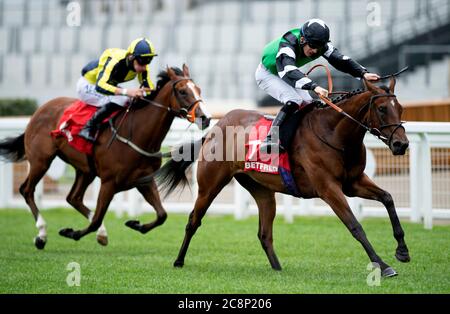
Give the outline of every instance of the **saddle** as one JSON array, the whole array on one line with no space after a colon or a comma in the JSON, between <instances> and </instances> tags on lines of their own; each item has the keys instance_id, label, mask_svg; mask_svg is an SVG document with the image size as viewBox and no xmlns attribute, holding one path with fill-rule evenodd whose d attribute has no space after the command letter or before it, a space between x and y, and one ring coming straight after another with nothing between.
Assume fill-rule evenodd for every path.
<instances>
[{"instance_id":1,"label":"saddle","mask_svg":"<svg viewBox=\"0 0 450 314\"><path fill-rule=\"evenodd\" d=\"M97 107L89 105L80 100L76 100L69 106L65 110L58 124L56 129L51 132L51 135L55 138L61 136L66 137L68 144L80 152L91 155L93 151L93 143L87 141L83 138L79 137L78 135L87 122L94 114L97 110ZM103 121L103 124L116 115L119 111L116 111Z\"/></svg>"}]
</instances>

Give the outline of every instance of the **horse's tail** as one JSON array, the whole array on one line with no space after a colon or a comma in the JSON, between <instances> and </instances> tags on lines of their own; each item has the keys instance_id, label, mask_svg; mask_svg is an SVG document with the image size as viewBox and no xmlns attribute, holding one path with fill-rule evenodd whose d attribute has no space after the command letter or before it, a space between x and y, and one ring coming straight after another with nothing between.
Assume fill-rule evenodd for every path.
<instances>
[{"instance_id":1,"label":"horse's tail","mask_svg":"<svg viewBox=\"0 0 450 314\"><path fill-rule=\"evenodd\" d=\"M20 136L16 137L7 138L1 141L0 142L0 157L4 160L11 162L18 162L26 159L25 153L24 136L23 132Z\"/></svg>"},{"instance_id":2,"label":"horse's tail","mask_svg":"<svg viewBox=\"0 0 450 314\"><path fill-rule=\"evenodd\" d=\"M198 153L200 148L203 144L205 137L201 138L203 139L184 144L180 147L179 147L171 153L172 158L162 166L153 176L161 190L164 191L164 197L166 197L175 190L175 188L181 184L182 188L184 188L188 182L185 172L197 159L199 154ZM187 147L189 150L185 156Z\"/></svg>"}]
</instances>

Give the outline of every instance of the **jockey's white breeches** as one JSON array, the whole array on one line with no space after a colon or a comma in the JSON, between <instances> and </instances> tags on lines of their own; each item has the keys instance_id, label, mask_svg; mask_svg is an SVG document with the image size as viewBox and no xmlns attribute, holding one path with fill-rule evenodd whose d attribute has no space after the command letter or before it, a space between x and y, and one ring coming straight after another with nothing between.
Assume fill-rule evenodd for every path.
<instances>
[{"instance_id":1,"label":"jockey's white breeches","mask_svg":"<svg viewBox=\"0 0 450 314\"><path fill-rule=\"evenodd\" d=\"M97 92L94 84L89 83L84 77L80 77L77 83L77 93L80 100L88 104L93 106L100 107L110 102L112 102L123 107L127 104L129 100L129 96L115 95L107 95Z\"/></svg>"},{"instance_id":2,"label":"jockey's white breeches","mask_svg":"<svg viewBox=\"0 0 450 314\"><path fill-rule=\"evenodd\" d=\"M303 103L307 104L311 103L313 99L310 95L307 90L297 89L291 86L280 78L279 76L272 74L261 62L257 68L255 73L255 77L258 87L277 100L285 105L288 101L292 101L300 105Z\"/></svg>"}]
</instances>

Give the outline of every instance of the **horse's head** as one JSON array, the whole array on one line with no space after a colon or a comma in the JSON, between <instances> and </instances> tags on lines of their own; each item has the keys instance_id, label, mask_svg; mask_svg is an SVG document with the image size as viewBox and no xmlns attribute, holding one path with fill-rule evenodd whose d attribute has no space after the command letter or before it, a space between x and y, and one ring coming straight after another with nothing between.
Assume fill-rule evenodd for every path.
<instances>
[{"instance_id":1,"label":"horse's head","mask_svg":"<svg viewBox=\"0 0 450 314\"><path fill-rule=\"evenodd\" d=\"M391 77L389 88L385 87L378 87L365 80L363 81L367 89L372 93L368 105L367 125L371 128L371 133L379 137L390 149L394 155L404 155L409 145L409 142L402 124L401 117L403 109L395 96L394 91L396 81L394 77Z\"/></svg>"},{"instance_id":2,"label":"horse's head","mask_svg":"<svg viewBox=\"0 0 450 314\"><path fill-rule=\"evenodd\" d=\"M167 73L169 77L172 88L172 94L170 100L171 109L179 116L186 119L190 122L197 124L200 129L204 129L208 127L211 120L211 116L206 110L204 103L200 95L202 90L194 83L189 74L189 70L186 64L183 64L183 68L182 75L178 75L172 68L167 67Z\"/></svg>"}]
</instances>

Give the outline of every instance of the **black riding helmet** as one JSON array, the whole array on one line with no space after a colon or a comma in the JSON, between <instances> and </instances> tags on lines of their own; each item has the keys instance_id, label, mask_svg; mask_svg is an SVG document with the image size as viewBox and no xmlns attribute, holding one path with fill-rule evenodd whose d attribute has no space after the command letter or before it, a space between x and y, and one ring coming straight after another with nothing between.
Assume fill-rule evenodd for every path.
<instances>
[{"instance_id":1,"label":"black riding helmet","mask_svg":"<svg viewBox=\"0 0 450 314\"><path fill-rule=\"evenodd\" d=\"M314 49L324 47L329 41L330 33L328 27L323 20L317 19L311 19L304 23L301 29L302 35L305 39L305 43L307 43L310 47Z\"/></svg>"}]
</instances>

